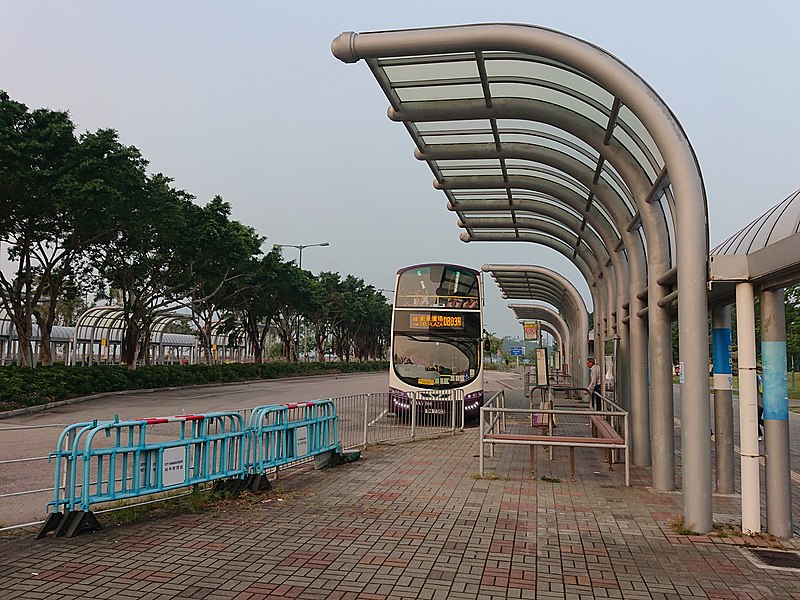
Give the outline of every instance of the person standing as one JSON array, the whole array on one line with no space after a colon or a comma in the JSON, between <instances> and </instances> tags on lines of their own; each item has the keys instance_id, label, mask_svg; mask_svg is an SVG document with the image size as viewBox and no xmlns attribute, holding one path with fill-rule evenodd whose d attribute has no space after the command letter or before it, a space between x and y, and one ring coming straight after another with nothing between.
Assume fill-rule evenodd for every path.
<instances>
[{"instance_id":1,"label":"person standing","mask_svg":"<svg viewBox=\"0 0 800 600\"><path fill-rule=\"evenodd\" d=\"M602 393L601 383L602 385L600 366L598 365L593 357L589 357L586 362L587 367L590 371L590 380L587 393L591 394L590 402L593 409L596 410L601 410L602 402L598 396Z\"/></svg>"}]
</instances>

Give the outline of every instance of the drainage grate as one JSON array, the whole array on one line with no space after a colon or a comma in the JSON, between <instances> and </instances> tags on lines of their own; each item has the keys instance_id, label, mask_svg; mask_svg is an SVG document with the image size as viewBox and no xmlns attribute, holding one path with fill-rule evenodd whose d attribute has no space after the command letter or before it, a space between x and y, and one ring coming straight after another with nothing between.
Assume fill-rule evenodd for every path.
<instances>
[{"instance_id":1,"label":"drainage grate","mask_svg":"<svg viewBox=\"0 0 800 600\"><path fill-rule=\"evenodd\" d=\"M800 569L800 554L793 552L778 551L774 550L749 549L749 552L757 558L761 562L770 567L789 569Z\"/></svg>"}]
</instances>

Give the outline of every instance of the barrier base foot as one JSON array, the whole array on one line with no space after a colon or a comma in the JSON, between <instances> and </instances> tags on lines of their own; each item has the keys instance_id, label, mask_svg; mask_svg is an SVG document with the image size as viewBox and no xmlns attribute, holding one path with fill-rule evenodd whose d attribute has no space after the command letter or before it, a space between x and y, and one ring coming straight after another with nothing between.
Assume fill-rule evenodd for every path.
<instances>
[{"instance_id":1,"label":"barrier base foot","mask_svg":"<svg viewBox=\"0 0 800 600\"><path fill-rule=\"evenodd\" d=\"M233 478L229 479L216 481L212 489L213 492L225 492L233 494L238 494L247 487L247 479Z\"/></svg>"},{"instance_id":2,"label":"barrier base foot","mask_svg":"<svg viewBox=\"0 0 800 600\"><path fill-rule=\"evenodd\" d=\"M48 515L45 521L35 537L36 540L41 539L46 536L50 532L56 530L64 517L64 513L56 512Z\"/></svg>"},{"instance_id":3,"label":"barrier base foot","mask_svg":"<svg viewBox=\"0 0 800 600\"><path fill-rule=\"evenodd\" d=\"M58 526L55 532L56 537L65 536L71 538L87 532L96 532L102 530L102 527L94 515L91 511L69 511L61 521Z\"/></svg>"},{"instance_id":4,"label":"barrier base foot","mask_svg":"<svg viewBox=\"0 0 800 600\"><path fill-rule=\"evenodd\" d=\"M269 480L265 474L254 474L249 477L247 485L247 489L254 493L269 491L273 488Z\"/></svg>"},{"instance_id":5,"label":"barrier base foot","mask_svg":"<svg viewBox=\"0 0 800 600\"><path fill-rule=\"evenodd\" d=\"M315 467L317 470L329 467L334 467L343 464L354 462L359 459L361 455L361 451L343 452L329 451L315 457Z\"/></svg>"}]
</instances>

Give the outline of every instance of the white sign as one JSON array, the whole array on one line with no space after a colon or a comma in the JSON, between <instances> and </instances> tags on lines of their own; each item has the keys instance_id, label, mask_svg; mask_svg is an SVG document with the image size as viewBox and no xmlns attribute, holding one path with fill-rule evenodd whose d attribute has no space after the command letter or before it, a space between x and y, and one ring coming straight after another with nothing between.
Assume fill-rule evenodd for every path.
<instances>
[{"instance_id":1,"label":"white sign","mask_svg":"<svg viewBox=\"0 0 800 600\"><path fill-rule=\"evenodd\" d=\"M546 348L538 348L535 350L536 358L536 381L537 385L549 385L549 381L547 365L547 355Z\"/></svg>"},{"instance_id":2,"label":"white sign","mask_svg":"<svg viewBox=\"0 0 800 600\"><path fill-rule=\"evenodd\" d=\"M162 485L166 487L183 484L186 478L186 449L183 447L172 447L164 449L163 453L162 470Z\"/></svg>"},{"instance_id":3,"label":"white sign","mask_svg":"<svg viewBox=\"0 0 800 600\"><path fill-rule=\"evenodd\" d=\"M308 455L309 450L308 435L308 427L300 427L295 430L296 452L296 457L302 457Z\"/></svg>"}]
</instances>

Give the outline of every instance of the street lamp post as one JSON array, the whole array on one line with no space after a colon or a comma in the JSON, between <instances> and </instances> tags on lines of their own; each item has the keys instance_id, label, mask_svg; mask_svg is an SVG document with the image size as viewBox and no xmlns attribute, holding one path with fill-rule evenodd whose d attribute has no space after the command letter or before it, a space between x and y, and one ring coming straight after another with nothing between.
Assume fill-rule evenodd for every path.
<instances>
[{"instance_id":1,"label":"street lamp post","mask_svg":"<svg viewBox=\"0 0 800 600\"><path fill-rule=\"evenodd\" d=\"M303 249L305 248L318 246L322 247L331 245L327 242L321 242L323 243L307 244L300 244L296 245L290 244L276 244L276 246L283 247L291 247L299 250L298 268L302 270L302 263ZM303 354L305 357L306 351L306 332L305 321L303 324L304 333L303 338ZM300 328L298 323L296 338L296 343L299 353L300 339Z\"/></svg>"}]
</instances>

